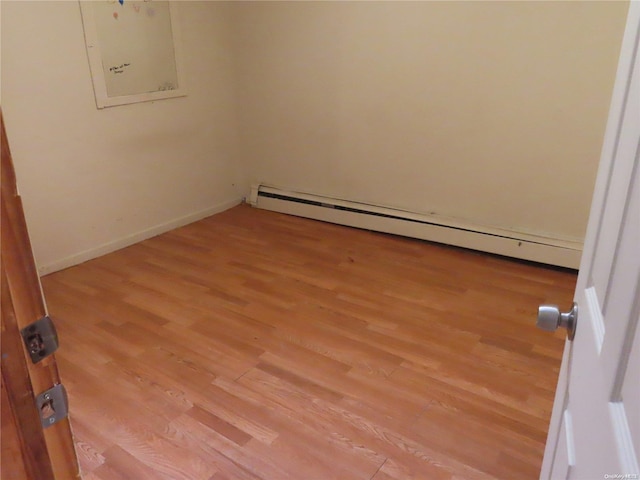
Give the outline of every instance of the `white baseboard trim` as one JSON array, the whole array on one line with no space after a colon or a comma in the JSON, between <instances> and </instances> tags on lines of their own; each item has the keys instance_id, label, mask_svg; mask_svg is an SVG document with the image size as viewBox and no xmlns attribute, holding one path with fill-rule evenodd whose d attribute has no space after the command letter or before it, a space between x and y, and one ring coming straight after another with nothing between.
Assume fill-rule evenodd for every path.
<instances>
[{"instance_id":1,"label":"white baseboard trim","mask_svg":"<svg viewBox=\"0 0 640 480\"><path fill-rule=\"evenodd\" d=\"M431 215L427 215L298 192L284 190L263 185L254 185L248 202L255 207L308 218L354 227L431 241L516 258L575 269L579 267L583 243L574 241L479 225L459 219L452 219Z\"/></svg>"},{"instance_id":2,"label":"white baseboard trim","mask_svg":"<svg viewBox=\"0 0 640 480\"><path fill-rule=\"evenodd\" d=\"M139 242L166 232L183 226L221 212L240 204L244 200L241 198L235 198L230 200L182 217L176 218L169 221L106 243L90 249L82 251L47 264L38 267L38 273L41 276L73 266L126 247Z\"/></svg>"}]
</instances>

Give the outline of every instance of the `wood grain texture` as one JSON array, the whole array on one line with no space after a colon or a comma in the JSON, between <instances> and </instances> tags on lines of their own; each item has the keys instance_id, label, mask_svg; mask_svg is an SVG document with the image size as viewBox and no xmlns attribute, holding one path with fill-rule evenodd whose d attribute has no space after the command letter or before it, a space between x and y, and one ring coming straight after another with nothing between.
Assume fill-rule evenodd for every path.
<instances>
[{"instance_id":1,"label":"wood grain texture","mask_svg":"<svg viewBox=\"0 0 640 480\"><path fill-rule=\"evenodd\" d=\"M5 383L0 375L1 398L0 399L0 421L1 428L0 457L0 475L3 480L30 480L35 478L34 473L26 470L30 464L23 456L24 449L20 429L16 421L12 404L9 398ZM44 439L42 439L42 445L44 445Z\"/></svg>"},{"instance_id":2,"label":"wood grain texture","mask_svg":"<svg viewBox=\"0 0 640 480\"><path fill-rule=\"evenodd\" d=\"M39 415L33 400L35 396L30 380L28 366L23 351L22 338L19 331L12 299L6 277L4 263L6 255L0 257L0 294L2 299L1 306L1 336L2 366L1 370L2 384L2 434L3 454L0 469L3 479L29 480L46 479L53 479L54 475ZM5 440L8 446L12 444L15 455L5 454Z\"/></svg>"},{"instance_id":3,"label":"wood grain texture","mask_svg":"<svg viewBox=\"0 0 640 480\"><path fill-rule=\"evenodd\" d=\"M241 206L42 279L51 313L56 317L61 343L57 361L69 392L77 449L85 478L96 479L329 479L377 480L434 479L534 479L540 467L564 339L535 329L535 315L540 302L570 305L576 278L573 273L413 240L348 228Z\"/></svg>"}]
</instances>

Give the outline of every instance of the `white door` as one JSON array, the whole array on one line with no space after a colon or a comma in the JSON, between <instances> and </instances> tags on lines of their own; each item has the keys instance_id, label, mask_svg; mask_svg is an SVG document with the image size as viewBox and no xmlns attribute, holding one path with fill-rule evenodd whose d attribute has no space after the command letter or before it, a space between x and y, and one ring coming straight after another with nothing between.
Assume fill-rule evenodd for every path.
<instances>
[{"instance_id":1,"label":"white door","mask_svg":"<svg viewBox=\"0 0 640 480\"><path fill-rule=\"evenodd\" d=\"M640 330L638 326L640 315L640 61L639 47L640 26L640 2L632 1L630 5L601 160L575 295L579 310L575 340L566 344L540 479L599 479L640 479L638 460L640 456Z\"/></svg>"}]
</instances>

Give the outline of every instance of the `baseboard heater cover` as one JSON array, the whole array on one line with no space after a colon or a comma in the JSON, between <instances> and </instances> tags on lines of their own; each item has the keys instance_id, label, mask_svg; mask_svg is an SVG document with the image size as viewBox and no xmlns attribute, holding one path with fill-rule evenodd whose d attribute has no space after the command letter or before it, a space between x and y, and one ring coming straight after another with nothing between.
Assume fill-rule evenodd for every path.
<instances>
[{"instance_id":1,"label":"baseboard heater cover","mask_svg":"<svg viewBox=\"0 0 640 480\"><path fill-rule=\"evenodd\" d=\"M257 208L359 228L431 241L521 259L574 269L578 269L583 243L476 225L462 221L435 216L425 215L401 210L286 190L260 185L252 187L249 203Z\"/></svg>"}]
</instances>

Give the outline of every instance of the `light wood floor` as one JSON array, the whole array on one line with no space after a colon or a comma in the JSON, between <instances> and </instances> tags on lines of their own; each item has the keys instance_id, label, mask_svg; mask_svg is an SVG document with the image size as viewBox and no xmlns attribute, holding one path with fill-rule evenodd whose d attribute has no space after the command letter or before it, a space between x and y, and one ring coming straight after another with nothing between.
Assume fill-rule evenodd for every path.
<instances>
[{"instance_id":1,"label":"light wood floor","mask_svg":"<svg viewBox=\"0 0 640 480\"><path fill-rule=\"evenodd\" d=\"M72 422L79 459L86 480L201 479L281 480L534 479L538 476L563 345L562 334L541 333L534 326L538 303L571 304L575 274L427 243L240 207L42 279L49 309L57 324L61 343L57 358L70 401Z\"/></svg>"}]
</instances>

